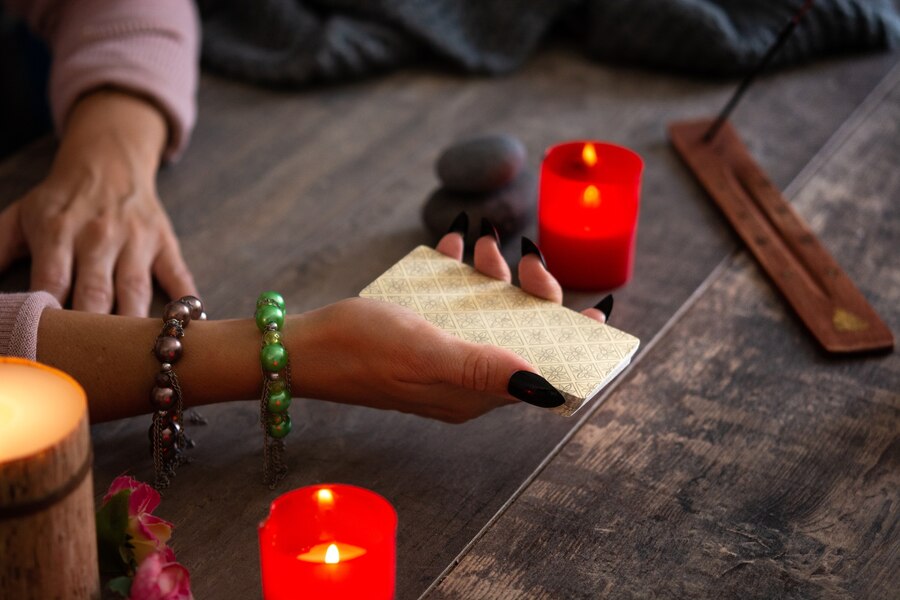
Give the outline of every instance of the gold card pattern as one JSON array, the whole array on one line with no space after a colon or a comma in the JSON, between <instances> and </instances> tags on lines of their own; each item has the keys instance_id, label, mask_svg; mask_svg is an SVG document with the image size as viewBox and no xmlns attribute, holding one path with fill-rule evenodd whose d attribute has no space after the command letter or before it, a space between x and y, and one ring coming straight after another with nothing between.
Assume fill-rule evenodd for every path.
<instances>
[{"instance_id":1,"label":"gold card pattern","mask_svg":"<svg viewBox=\"0 0 900 600\"><path fill-rule=\"evenodd\" d=\"M448 257L427 246L419 246L364 289L359 296L402 305L419 314L434 325L462 339L506 348L528 360L566 399L565 405L551 410L565 416L570 416L591 399L628 364L639 346L639 339L549 301L535 297L510 284L485 276L469 266Z\"/></svg>"}]
</instances>

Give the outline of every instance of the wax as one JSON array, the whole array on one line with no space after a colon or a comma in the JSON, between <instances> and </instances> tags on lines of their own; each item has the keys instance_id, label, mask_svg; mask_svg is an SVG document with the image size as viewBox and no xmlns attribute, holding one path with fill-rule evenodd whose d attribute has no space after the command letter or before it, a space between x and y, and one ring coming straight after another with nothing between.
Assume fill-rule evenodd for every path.
<instances>
[{"instance_id":1,"label":"wax","mask_svg":"<svg viewBox=\"0 0 900 600\"><path fill-rule=\"evenodd\" d=\"M576 289L607 290L624 285L632 276L641 176L643 162L637 154L625 148L602 142L577 141L560 144L549 149L542 163L538 212L539 228L539 243L550 271L564 287Z\"/></svg>"},{"instance_id":2,"label":"wax","mask_svg":"<svg viewBox=\"0 0 900 600\"><path fill-rule=\"evenodd\" d=\"M303 598L323 599L364 598L376 600L393 598L395 582L396 531L397 519L395 511L385 499L373 492L353 486L340 484L324 484L297 489L280 496L272 504L268 518L259 527L260 553L264 599L269 600L283 600Z\"/></svg>"}]
</instances>

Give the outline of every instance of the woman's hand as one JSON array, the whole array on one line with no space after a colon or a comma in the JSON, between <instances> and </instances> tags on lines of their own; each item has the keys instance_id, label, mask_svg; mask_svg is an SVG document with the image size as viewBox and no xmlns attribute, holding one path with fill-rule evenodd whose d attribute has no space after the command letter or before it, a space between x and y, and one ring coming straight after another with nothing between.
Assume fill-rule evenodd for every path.
<instances>
[{"instance_id":1,"label":"woman's hand","mask_svg":"<svg viewBox=\"0 0 900 600\"><path fill-rule=\"evenodd\" d=\"M358 298L340 302L303 315L303 329L292 352L297 369L294 374L295 395L398 410L457 424L481 415L499 406L521 400L545 407L560 405L564 399L526 360L506 349L464 341L441 330L406 308L393 304ZM562 289L545 267L537 246L523 238L523 256L518 267L522 288L531 294L556 302L562 302ZM495 230L485 222L474 252L475 268L489 276L509 282L512 274L499 250ZM458 260L462 257L464 242L461 234L451 231L438 243L437 250ZM603 323L604 315L599 309L587 309L586 315ZM287 340L299 337L288 331Z\"/></svg>"},{"instance_id":2,"label":"woman's hand","mask_svg":"<svg viewBox=\"0 0 900 600\"><path fill-rule=\"evenodd\" d=\"M155 178L168 130L162 114L150 103L126 93L102 89L86 96L73 108L49 176L28 193L0 213L0 272L6 269L15 259L32 255L31 289L49 291L63 303L71 292L73 309L109 314L114 307L122 315L146 316L152 299L152 273L172 298L197 293L191 274L183 258L175 233L156 192Z\"/></svg>"}]
</instances>

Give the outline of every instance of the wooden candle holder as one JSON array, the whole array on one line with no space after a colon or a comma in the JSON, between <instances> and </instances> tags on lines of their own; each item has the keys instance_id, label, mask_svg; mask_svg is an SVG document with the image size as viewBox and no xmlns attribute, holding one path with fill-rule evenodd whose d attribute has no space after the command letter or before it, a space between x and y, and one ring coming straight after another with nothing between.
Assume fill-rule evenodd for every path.
<instances>
[{"instance_id":1,"label":"wooden candle holder","mask_svg":"<svg viewBox=\"0 0 900 600\"><path fill-rule=\"evenodd\" d=\"M92 458L86 402L83 391L75 381L57 370L21 359L0 358L0 436L5 423L16 423L15 404L2 404L7 387L18 375L12 372L17 369L35 370L34 381L51 380L47 388L65 395L65 401L81 401L80 414L68 432L50 446L24 456L15 456L3 463L0 456L0 598L12 600L100 599L100 590L91 468ZM35 391L34 404L41 408L41 391ZM45 415L48 422L57 416L51 410Z\"/></svg>"},{"instance_id":2,"label":"wooden candle holder","mask_svg":"<svg viewBox=\"0 0 900 600\"><path fill-rule=\"evenodd\" d=\"M829 353L847 353L891 350L894 344L893 335L851 280L753 159L732 126L726 120L712 139L705 137L713 119L670 123L669 136L676 150L731 223L764 270L810 331Z\"/></svg>"}]
</instances>

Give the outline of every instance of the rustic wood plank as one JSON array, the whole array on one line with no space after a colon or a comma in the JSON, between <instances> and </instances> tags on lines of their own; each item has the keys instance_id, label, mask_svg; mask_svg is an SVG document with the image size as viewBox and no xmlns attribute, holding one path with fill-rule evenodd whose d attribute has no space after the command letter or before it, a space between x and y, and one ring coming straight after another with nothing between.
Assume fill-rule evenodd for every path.
<instances>
[{"instance_id":1,"label":"rustic wood plank","mask_svg":"<svg viewBox=\"0 0 900 600\"><path fill-rule=\"evenodd\" d=\"M742 252L571 440L427 598L592 598L597 597L884 598L896 596L900 571L900 356L833 359L817 348L787 310L748 255ZM896 267L896 240L900 238L900 178L895 161L900 154L900 66L885 87L848 127L849 137L821 165L794 199L794 204L858 282L862 290L895 329L900 323L900 271Z\"/></svg>"},{"instance_id":2,"label":"rustic wood plank","mask_svg":"<svg viewBox=\"0 0 900 600\"><path fill-rule=\"evenodd\" d=\"M511 77L487 80L410 72L364 83L289 95L204 77L200 93L201 114L193 145L180 164L161 173L159 187L214 318L250 316L256 291L273 287L284 292L292 311L303 310L352 295L417 244L429 241L419 221L419 207L435 184L432 165L442 146L461 135L506 130L523 138L536 168L541 150L560 139L590 137L616 141L636 149L647 161L634 281L617 295L614 324L649 340L734 246L734 239L668 148L664 134L666 121L714 112L732 86L596 65L563 51L551 51ZM444 569L575 424L527 406L510 407L463 426L449 426L403 415L325 403L294 401L295 428L286 455L293 468L282 490L320 481L344 481L376 490L394 503L400 515L398 598L416 597ZM274 494L258 484L261 457L253 403L235 403L206 408L210 426L192 428L199 447L162 504L161 515L175 522L177 555L192 571L197 598L253 598L259 591L255 526ZM890 67L889 57L867 57L822 63L766 78L735 118L753 152L780 187L787 184ZM98 494L116 474L129 471L146 480L151 476L145 448L146 417L93 427ZM0 198L8 202L44 174L52 145L44 141L0 165ZM14 289L26 283L24 267L0 280L0 289ZM597 302L595 295L570 295L569 305L580 308ZM823 89L836 91L823 101L809 102ZM788 115L789 127L771 115Z\"/></svg>"}]
</instances>

